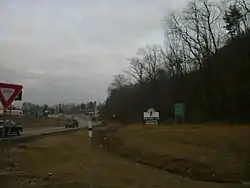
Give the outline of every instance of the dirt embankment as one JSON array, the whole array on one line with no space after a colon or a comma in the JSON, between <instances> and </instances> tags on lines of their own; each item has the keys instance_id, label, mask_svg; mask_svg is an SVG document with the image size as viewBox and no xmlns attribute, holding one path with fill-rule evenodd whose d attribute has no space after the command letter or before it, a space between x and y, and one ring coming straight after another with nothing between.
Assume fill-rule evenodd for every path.
<instances>
[{"instance_id":1,"label":"dirt embankment","mask_svg":"<svg viewBox=\"0 0 250 188\"><path fill-rule=\"evenodd\" d=\"M144 130L140 127L141 130L135 129L112 126L109 129L98 132L97 142L102 144L106 149L126 158L146 165L193 179L208 182L221 182L219 183L233 182L250 181L250 145L248 144L250 140L244 135L241 134L244 132L249 132L250 127L243 127L239 132L239 126L234 130L223 128L211 127L197 128L191 127L184 130L181 128L165 130L165 136L160 135L164 133L156 133L160 130L151 129L151 128ZM220 131L228 131L228 134L220 134ZM182 149L183 153L175 152ZM214 137L215 132L219 132L219 134ZM204 141L203 137L206 137L207 141ZM235 138L235 134L240 134ZM154 141L158 139L159 143ZM184 137L187 139L182 139Z\"/></svg>"}]
</instances>

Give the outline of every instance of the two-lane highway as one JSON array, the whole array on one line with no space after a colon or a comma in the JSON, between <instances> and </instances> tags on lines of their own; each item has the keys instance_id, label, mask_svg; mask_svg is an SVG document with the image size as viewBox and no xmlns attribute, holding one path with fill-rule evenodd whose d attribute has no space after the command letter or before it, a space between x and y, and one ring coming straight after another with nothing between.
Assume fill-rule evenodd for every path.
<instances>
[{"instance_id":1,"label":"two-lane highway","mask_svg":"<svg viewBox=\"0 0 250 188\"><path fill-rule=\"evenodd\" d=\"M79 124L79 127L73 128L65 128L65 126L55 127L46 128L30 130L24 130L21 136L13 137L9 138L12 139L20 139L25 138L32 137L40 135L53 133L58 132L63 132L75 130L87 128L88 126L89 120L85 117L78 116L74 116L75 119L78 120ZM100 124L100 122L91 122L93 127Z\"/></svg>"}]
</instances>

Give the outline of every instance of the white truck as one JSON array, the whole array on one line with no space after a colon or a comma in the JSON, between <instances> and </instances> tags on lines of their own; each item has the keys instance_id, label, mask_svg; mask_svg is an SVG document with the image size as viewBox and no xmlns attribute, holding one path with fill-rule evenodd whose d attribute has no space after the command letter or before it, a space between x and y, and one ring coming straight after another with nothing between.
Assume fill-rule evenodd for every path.
<instances>
[{"instance_id":1,"label":"white truck","mask_svg":"<svg viewBox=\"0 0 250 188\"><path fill-rule=\"evenodd\" d=\"M23 115L23 111L21 110L7 110L6 113L7 116L13 115L14 116L19 116ZM4 115L4 110L1 109L0 111L0 115Z\"/></svg>"}]
</instances>

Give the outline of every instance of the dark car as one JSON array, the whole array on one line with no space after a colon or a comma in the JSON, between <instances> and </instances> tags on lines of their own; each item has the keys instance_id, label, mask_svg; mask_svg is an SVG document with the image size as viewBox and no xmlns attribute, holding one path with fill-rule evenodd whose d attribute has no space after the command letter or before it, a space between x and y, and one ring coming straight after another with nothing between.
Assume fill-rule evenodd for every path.
<instances>
[{"instance_id":1,"label":"dark car","mask_svg":"<svg viewBox=\"0 0 250 188\"><path fill-rule=\"evenodd\" d=\"M65 128L74 128L79 126L79 122L78 121L74 119L73 121L70 120L68 124L65 125Z\"/></svg>"},{"instance_id":2,"label":"dark car","mask_svg":"<svg viewBox=\"0 0 250 188\"><path fill-rule=\"evenodd\" d=\"M0 136L1 138L3 133L2 130L3 132L3 127L5 127L4 131L4 137L7 137L9 134L9 136L12 135L16 135L20 136L21 135L23 130L22 126L19 125L12 121L8 120L5 121L5 126L4 125L4 121L2 120L0 120Z\"/></svg>"}]
</instances>

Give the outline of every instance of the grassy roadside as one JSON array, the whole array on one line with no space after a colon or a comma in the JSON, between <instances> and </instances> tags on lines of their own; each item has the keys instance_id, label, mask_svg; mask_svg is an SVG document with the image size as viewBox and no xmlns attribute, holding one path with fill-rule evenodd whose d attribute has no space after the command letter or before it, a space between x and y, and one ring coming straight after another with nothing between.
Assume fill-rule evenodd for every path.
<instances>
[{"instance_id":1,"label":"grassy roadside","mask_svg":"<svg viewBox=\"0 0 250 188\"><path fill-rule=\"evenodd\" d=\"M184 176L203 181L227 182L250 181L250 128L249 126L166 126L158 127L151 125L146 126L144 129L139 125L132 125L120 129L116 132L105 134L106 139L105 141L108 148L116 153L138 162Z\"/></svg>"},{"instance_id":2,"label":"grassy roadside","mask_svg":"<svg viewBox=\"0 0 250 188\"><path fill-rule=\"evenodd\" d=\"M44 187L54 187L77 188L88 187L90 161L92 165L92 176L94 187L107 188L134 188L138 187L145 188L150 188L155 187L162 188L171 187L175 188L186 187L194 188L203 187L209 187L222 188L220 187L235 188L242 187L242 185L234 184L223 184L207 183L194 181L164 172L147 166L132 162L109 152L104 149L106 145L93 145L91 157L89 152L87 131L80 131L66 134L51 136L46 137L29 142L19 144L12 149L11 154L12 158L11 161L1 160L0 165L0 178L1 186L8 188L12 188L16 187L25 188L33 187L37 188Z\"/></svg>"}]
</instances>

